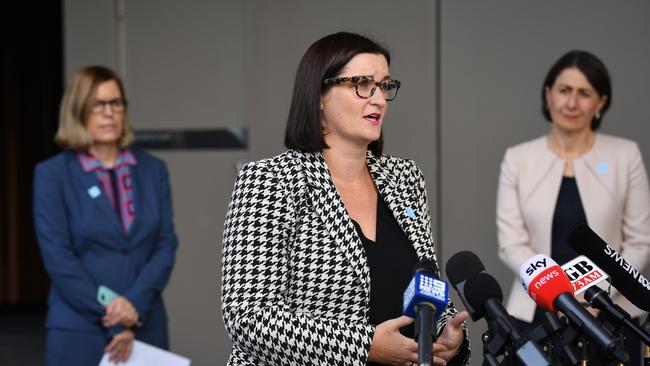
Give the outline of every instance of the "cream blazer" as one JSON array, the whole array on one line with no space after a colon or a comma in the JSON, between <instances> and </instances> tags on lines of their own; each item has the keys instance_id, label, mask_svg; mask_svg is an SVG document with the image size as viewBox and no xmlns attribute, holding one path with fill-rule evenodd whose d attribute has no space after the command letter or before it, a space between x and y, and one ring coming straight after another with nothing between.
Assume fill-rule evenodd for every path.
<instances>
[{"instance_id":1,"label":"cream blazer","mask_svg":"<svg viewBox=\"0 0 650 366\"><path fill-rule=\"evenodd\" d=\"M507 149L501 167L497 199L497 222L500 259L516 274L507 302L507 310L516 318L531 322L534 316L535 305L523 288L518 278L519 268L524 261L538 253L550 256L551 244L552 220L564 170L564 161L547 148L546 135ZM621 138L598 133L592 148L573 162L573 169L588 225L639 271L646 265L650 252L650 191L646 172L637 143ZM611 294L614 301L634 317L642 315L643 311L633 305L616 291Z\"/></svg>"}]
</instances>

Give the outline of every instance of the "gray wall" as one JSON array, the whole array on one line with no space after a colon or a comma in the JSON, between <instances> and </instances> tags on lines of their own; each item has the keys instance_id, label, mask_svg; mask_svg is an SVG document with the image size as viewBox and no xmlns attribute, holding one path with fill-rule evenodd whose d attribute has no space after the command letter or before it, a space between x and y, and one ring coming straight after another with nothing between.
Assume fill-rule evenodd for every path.
<instances>
[{"instance_id":1,"label":"gray wall","mask_svg":"<svg viewBox=\"0 0 650 366\"><path fill-rule=\"evenodd\" d=\"M172 351L191 357L195 365L224 364L231 346L222 324L219 301L220 255L223 221L238 162L257 159L283 151L282 140L295 70L302 54L311 43L322 36L342 29L362 33L387 44L394 55L390 73L404 83L397 100L391 104L385 127L387 153L415 159L425 173L440 252L444 259L464 248L476 252L507 291L512 276L497 259L494 208L499 163L506 146L543 134L547 128L539 112L541 78L554 60L570 48L593 50L609 66L614 82L614 103L604 122L603 131L637 139L646 157L650 156L650 144L641 139L649 133L642 105L650 79L648 68L650 29L650 4L640 0L614 4L608 1L550 1L524 4L517 1L411 1L401 4L390 1L215 1L118 1L125 11L116 13L116 3L104 0L66 0L65 5L66 75L91 62L116 67L124 76L130 104L130 118L136 128L213 128L240 126L250 129L250 148L244 151L151 151L167 162L172 177L176 226L180 241L176 266L165 294L169 310ZM480 364L480 333L485 330L481 321L471 328L476 365Z\"/></svg>"}]
</instances>

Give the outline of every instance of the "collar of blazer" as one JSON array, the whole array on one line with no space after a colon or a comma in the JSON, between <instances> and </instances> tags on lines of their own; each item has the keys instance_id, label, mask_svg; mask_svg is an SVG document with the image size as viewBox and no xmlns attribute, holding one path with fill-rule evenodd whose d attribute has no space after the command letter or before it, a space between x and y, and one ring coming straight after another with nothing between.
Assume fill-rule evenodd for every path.
<instances>
[{"instance_id":1,"label":"collar of blazer","mask_svg":"<svg viewBox=\"0 0 650 366\"><path fill-rule=\"evenodd\" d=\"M338 244L362 281L368 296L370 280L368 263L363 246L354 226L338 194L322 154L296 152L302 165L306 180L308 185L313 188L309 190L313 206L319 217L322 217L326 229ZM419 258L433 258L433 246L430 231L425 223L428 218L427 213L422 211L412 186L408 184L403 184L400 180L403 176L404 170L408 169L407 164L401 163L390 164L393 159L382 156L378 158L367 152L367 162L369 169L379 193L414 246ZM407 208L411 208L416 218L411 217Z\"/></svg>"},{"instance_id":2,"label":"collar of blazer","mask_svg":"<svg viewBox=\"0 0 650 366\"><path fill-rule=\"evenodd\" d=\"M111 226L121 234L126 236L132 234L138 222L137 214L128 234L124 233L122 225L119 221L114 209L112 208L109 200L103 192L103 188L98 180L95 171L84 172L78 160L74 151L67 151L66 158L69 171L76 181L79 183L81 192L82 202L88 202L96 207L105 217L109 221ZM138 169L132 166L131 170L134 198L134 207L140 207L139 201L141 194L138 190ZM96 187L102 191L102 194L93 197L88 193L92 187Z\"/></svg>"},{"instance_id":3,"label":"collar of blazer","mask_svg":"<svg viewBox=\"0 0 650 366\"><path fill-rule=\"evenodd\" d=\"M593 191L606 194L611 198L615 197L616 180L617 176L615 169L617 169L615 147L617 139L609 136L597 133L592 148L573 161L574 172L580 193L584 202L584 195L589 195ZM531 156L535 162L535 168L530 170L531 175L530 181L526 186L531 187L530 193L534 192L544 179L552 179L557 182L558 190L564 171L564 161L548 148L546 136L542 136L534 142L541 155L537 158ZM594 183L600 188L595 190ZM589 181L589 187L584 183Z\"/></svg>"},{"instance_id":4,"label":"collar of blazer","mask_svg":"<svg viewBox=\"0 0 650 366\"><path fill-rule=\"evenodd\" d=\"M383 156L378 158L368 152L367 160L370 173L380 194L400 226L407 236L414 247L419 258L434 258L434 249L430 223L430 215L426 207L425 192L418 189L422 179L417 172L414 164L410 164L405 160Z\"/></svg>"}]
</instances>

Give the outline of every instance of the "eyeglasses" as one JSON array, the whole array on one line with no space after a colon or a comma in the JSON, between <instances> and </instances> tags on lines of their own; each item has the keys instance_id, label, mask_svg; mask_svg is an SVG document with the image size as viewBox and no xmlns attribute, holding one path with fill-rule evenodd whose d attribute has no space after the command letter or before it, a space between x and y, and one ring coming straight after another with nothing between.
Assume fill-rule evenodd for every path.
<instances>
[{"instance_id":1,"label":"eyeglasses","mask_svg":"<svg viewBox=\"0 0 650 366\"><path fill-rule=\"evenodd\" d=\"M374 81L373 76L369 75L365 75L361 76L341 77L324 79L322 82L323 85L338 85L345 82L350 82L355 84L356 93L360 98L367 99L373 96L377 88L380 89L385 100L390 101L394 100L401 85L400 81L391 79L387 79L379 82Z\"/></svg>"},{"instance_id":2,"label":"eyeglasses","mask_svg":"<svg viewBox=\"0 0 650 366\"><path fill-rule=\"evenodd\" d=\"M123 112L127 105L127 100L118 98L111 100L107 101L97 100L90 105L90 109L92 113L99 114L105 112L107 106L110 106L113 112L118 113Z\"/></svg>"}]
</instances>

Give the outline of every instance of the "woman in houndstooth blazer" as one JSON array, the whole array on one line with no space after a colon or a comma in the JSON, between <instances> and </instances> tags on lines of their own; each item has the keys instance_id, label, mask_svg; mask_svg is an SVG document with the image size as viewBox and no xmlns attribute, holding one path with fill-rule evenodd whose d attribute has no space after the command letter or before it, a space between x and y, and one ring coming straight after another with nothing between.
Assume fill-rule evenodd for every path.
<instances>
[{"instance_id":1,"label":"woman in houndstooth blazer","mask_svg":"<svg viewBox=\"0 0 650 366\"><path fill-rule=\"evenodd\" d=\"M389 101L395 98L400 84L389 75L390 56L386 50L367 38L351 33L336 33L316 41L304 55L297 72L285 143L290 150L277 156L245 165L238 175L225 223L222 265L222 306L224 322L233 342L229 365L350 365L383 364L408 365L417 362L417 343L405 335L412 319L401 315L401 299L418 259L436 259L424 181L419 168L411 161L383 155L381 126ZM451 303L438 323L438 337L434 347L434 364L466 364L469 360L469 342L465 330L466 312L459 313Z\"/></svg>"}]
</instances>

